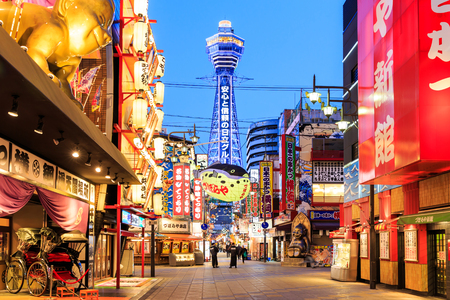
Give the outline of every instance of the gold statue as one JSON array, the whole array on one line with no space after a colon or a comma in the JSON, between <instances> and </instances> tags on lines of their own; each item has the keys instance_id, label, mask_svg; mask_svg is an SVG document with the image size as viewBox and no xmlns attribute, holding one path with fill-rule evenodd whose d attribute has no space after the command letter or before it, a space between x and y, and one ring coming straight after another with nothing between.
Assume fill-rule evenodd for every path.
<instances>
[{"instance_id":1,"label":"gold statue","mask_svg":"<svg viewBox=\"0 0 450 300\"><path fill-rule=\"evenodd\" d=\"M108 31L112 23L114 9L114 5L111 0L56 0L52 10L36 4L24 3L22 8L16 6L11 2L0 2L0 20L4 22L2 26L19 45L27 47L29 55L40 67L69 97L82 110L82 105L76 100L71 91L70 82L83 56L91 53L111 42L111 36Z\"/></svg>"}]
</instances>

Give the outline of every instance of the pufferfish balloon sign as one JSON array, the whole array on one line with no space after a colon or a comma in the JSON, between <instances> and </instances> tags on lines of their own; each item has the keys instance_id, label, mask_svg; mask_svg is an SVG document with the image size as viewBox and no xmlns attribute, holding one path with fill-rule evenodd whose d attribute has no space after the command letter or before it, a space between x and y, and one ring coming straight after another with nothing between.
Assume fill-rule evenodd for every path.
<instances>
[{"instance_id":1,"label":"pufferfish balloon sign","mask_svg":"<svg viewBox=\"0 0 450 300\"><path fill-rule=\"evenodd\" d=\"M250 182L248 173L242 167L226 164L214 164L200 172L203 188L207 194L213 197L224 201L231 202L242 200L248 196L250 189Z\"/></svg>"}]
</instances>

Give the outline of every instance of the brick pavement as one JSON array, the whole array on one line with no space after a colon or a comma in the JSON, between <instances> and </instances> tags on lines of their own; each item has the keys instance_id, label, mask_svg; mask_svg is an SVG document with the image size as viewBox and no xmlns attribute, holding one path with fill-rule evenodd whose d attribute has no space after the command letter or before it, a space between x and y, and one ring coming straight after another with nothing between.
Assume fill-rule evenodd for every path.
<instances>
[{"instance_id":1,"label":"brick pavement","mask_svg":"<svg viewBox=\"0 0 450 300\"><path fill-rule=\"evenodd\" d=\"M281 267L280 263L248 261L244 264L240 261L237 268L229 269L229 259L222 252L219 256L219 268L214 270L209 262L205 266L185 267L178 267L158 266L156 270L157 278L165 278L147 294L146 298L140 300L193 299L253 299L257 300L264 299L352 299L376 300L401 299L443 299L434 297L423 297L412 294L405 290L401 291L383 288L383 284L378 286L376 290L370 290L368 284L356 282L341 282L330 279L330 268L305 268Z\"/></svg>"}]
</instances>

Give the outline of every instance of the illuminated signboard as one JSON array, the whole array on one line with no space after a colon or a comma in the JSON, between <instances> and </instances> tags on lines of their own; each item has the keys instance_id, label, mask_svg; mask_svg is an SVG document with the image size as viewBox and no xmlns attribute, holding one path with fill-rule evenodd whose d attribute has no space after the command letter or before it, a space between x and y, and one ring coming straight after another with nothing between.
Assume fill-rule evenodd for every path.
<instances>
[{"instance_id":1,"label":"illuminated signboard","mask_svg":"<svg viewBox=\"0 0 450 300\"><path fill-rule=\"evenodd\" d=\"M448 99L450 99L450 52L447 47L449 34L450 5L443 0L412 0L408 1L392 0L367 1L358 0L358 62L359 76L358 80L359 130L359 182L365 184L404 184L419 180L421 176L431 173L440 173L450 169L450 152L446 146L440 142L448 133L450 122L448 115Z\"/></svg>"},{"instance_id":2,"label":"illuminated signboard","mask_svg":"<svg viewBox=\"0 0 450 300\"><path fill-rule=\"evenodd\" d=\"M313 203L344 203L344 184L313 184Z\"/></svg>"},{"instance_id":3,"label":"illuminated signboard","mask_svg":"<svg viewBox=\"0 0 450 300\"><path fill-rule=\"evenodd\" d=\"M231 85L229 81L231 77L227 76L220 79L219 94L219 113L220 117L219 128L219 140L226 141L220 143L219 148L219 158L221 163L230 164L232 163L231 158L232 154L231 133L231 126L232 110L230 104L232 93Z\"/></svg>"},{"instance_id":4,"label":"illuminated signboard","mask_svg":"<svg viewBox=\"0 0 450 300\"><path fill-rule=\"evenodd\" d=\"M282 135L282 152L283 154L281 170L282 176L282 201L280 201L280 210L295 210L295 138L291 136L286 135Z\"/></svg>"},{"instance_id":5,"label":"illuminated signboard","mask_svg":"<svg viewBox=\"0 0 450 300\"><path fill-rule=\"evenodd\" d=\"M260 178L261 188L261 218L263 218L265 213L267 218L271 218L272 214L273 206L273 162L263 161L265 162L260 162L260 172L261 180Z\"/></svg>"},{"instance_id":6,"label":"illuminated signboard","mask_svg":"<svg viewBox=\"0 0 450 300\"><path fill-rule=\"evenodd\" d=\"M194 179L194 200L193 215L194 221L202 221L202 193L201 180L199 179Z\"/></svg>"},{"instance_id":7,"label":"illuminated signboard","mask_svg":"<svg viewBox=\"0 0 450 300\"><path fill-rule=\"evenodd\" d=\"M131 213L130 213L126 211L122 210L122 222L123 224L132 225L132 217Z\"/></svg>"},{"instance_id":8,"label":"illuminated signboard","mask_svg":"<svg viewBox=\"0 0 450 300\"><path fill-rule=\"evenodd\" d=\"M190 214L190 168L189 164L182 163L174 164L174 192L173 190L174 196L174 210L173 212L174 216L181 216Z\"/></svg>"}]
</instances>

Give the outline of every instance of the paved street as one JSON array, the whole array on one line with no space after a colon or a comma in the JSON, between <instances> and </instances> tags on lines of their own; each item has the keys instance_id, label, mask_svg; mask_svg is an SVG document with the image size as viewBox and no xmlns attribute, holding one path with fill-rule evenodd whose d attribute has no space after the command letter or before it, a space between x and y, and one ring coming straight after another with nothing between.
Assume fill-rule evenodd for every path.
<instances>
[{"instance_id":1,"label":"paved street","mask_svg":"<svg viewBox=\"0 0 450 300\"><path fill-rule=\"evenodd\" d=\"M157 278L165 278L151 289L145 300L155 299L159 300L172 299L266 299L274 298L279 299L362 299L366 300L373 299L443 299L434 297L422 297L409 293L405 290L401 291L389 289L380 284L376 290L370 290L368 284L360 283L346 283L330 280L330 268L295 268L281 267L280 263L271 262L267 263L252 261L248 261L243 265L241 260L237 268L229 269L229 259L221 252L219 258L219 269L213 269L210 262L205 266L187 267L156 267Z\"/></svg>"}]
</instances>

